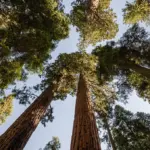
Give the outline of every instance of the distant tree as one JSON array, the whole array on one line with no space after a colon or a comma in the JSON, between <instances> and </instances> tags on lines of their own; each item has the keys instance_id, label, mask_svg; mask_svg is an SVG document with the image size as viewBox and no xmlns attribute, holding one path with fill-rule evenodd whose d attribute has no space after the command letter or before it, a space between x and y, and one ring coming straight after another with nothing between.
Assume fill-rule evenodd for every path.
<instances>
[{"instance_id":1,"label":"distant tree","mask_svg":"<svg viewBox=\"0 0 150 150\"><path fill-rule=\"evenodd\" d=\"M12 105L13 100L13 96L9 95L10 96L5 97L5 99L1 100L0 103L0 125L4 123L6 120L9 115L10 117L13 107L13 103Z\"/></svg>"},{"instance_id":2,"label":"distant tree","mask_svg":"<svg viewBox=\"0 0 150 150\"><path fill-rule=\"evenodd\" d=\"M100 46L93 50L93 53L99 56L99 64L98 69L100 78L104 80L109 80L118 79L117 86L122 98L120 99L124 98L135 88L138 93L138 95L147 100L150 100L150 92L149 94L150 88L150 40L148 34L144 29L144 28L139 27L136 23L132 28L128 29L126 33L123 36L117 43L113 42L109 43L108 44L104 46Z\"/></svg>"},{"instance_id":3,"label":"distant tree","mask_svg":"<svg viewBox=\"0 0 150 150\"><path fill-rule=\"evenodd\" d=\"M61 147L61 143L60 145L59 138L57 137L53 137L52 141L48 142L44 148L42 149L39 150L59 150Z\"/></svg>"},{"instance_id":4,"label":"distant tree","mask_svg":"<svg viewBox=\"0 0 150 150\"><path fill-rule=\"evenodd\" d=\"M84 48L90 44L95 44L100 41L113 38L116 34L118 30L118 27L115 21L116 17L112 10L112 9L109 8L110 2L110 0L76 0L76 1L72 3L73 8L70 15L71 20L73 25L77 27L77 31L81 32L80 33L80 41L79 45Z\"/></svg>"},{"instance_id":5,"label":"distant tree","mask_svg":"<svg viewBox=\"0 0 150 150\"><path fill-rule=\"evenodd\" d=\"M150 137L150 115L142 112L137 112L139 113L134 114L131 112L126 110L122 107L118 105L116 105L114 109L110 108L107 116L105 116L98 112L98 116L97 118L99 121L100 129L103 129L103 141L104 141L108 144L108 148L115 150L122 150L120 149L127 150L132 150L134 149L139 150L144 149L142 150L149 149L150 147L149 141Z\"/></svg>"},{"instance_id":6,"label":"distant tree","mask_svg":"<svg viewBox=\"0 0 150 150\"><path fill-rule=\"evenodd\" d=\"M149 145L150 135L150 115L145 113L139 112L135 114L131 113L131 112L126 110L119 106L116 106L115 111L115 119L113 124L112 131L114 139L116 142L118 149L132 150L134 149L139 150L144 149L142 150L149 149L150 149L150 143Z\"/></svg>"},{"instance_id":7,"label":"distant tree","mask_svg":"<svg viewBox=\"0 0 150 150\"><path fill-rule=\"evenodd\" d=\"M50 56L50 52L54 49L59 41L67 37L69 33L69 21L68 17L64 14L63 7L61 1L49 0L31 0L33 1L25 0L2 0L0 3L0 10L1 14L0 17L3 21L0 21L0 65L0 89L4 89L16 79L21 79L22 72L25 70L34 72L38 72L42 71L43 67ZM14 70L14 74L12 74L12 70Z\"/></svg>"},{"instance_id":8,"label":"distant tree","mask_svg":"<svg viewBox=\"0 0 150 150\"><path fill-rule=\"evenodd\" d=\"M150 22L150 1L148 0L135 0L135 1L131 3L127 2L126 4L126 8L123 9L124 15L124 22L129 24L133 24L141 22L146 22L148 25Z\"/></svg>"},{"instance_id":9,"label":"distant tree","mask_svg":"<svg viewBox=\"0 0 150 150\"><path fill-rule=\"evenodd\" d=\"M101 97L99 94L99 98L94 101L94 110L96 114L96 120L98 125L101 141L102 142L106 142L107 144L107 150L113 149L111 150L117 150L116 144L113 138L112 132L111 129L113 115L113 111L115 100L117 100L116 93L115 91L106 90L107 94L106 96L101 95ZM101 99L103 99L103 103L105 103L104 107L101 107L102 103ZM100 130L103 129L102 131Z\"/></svg>"}]
</instances>

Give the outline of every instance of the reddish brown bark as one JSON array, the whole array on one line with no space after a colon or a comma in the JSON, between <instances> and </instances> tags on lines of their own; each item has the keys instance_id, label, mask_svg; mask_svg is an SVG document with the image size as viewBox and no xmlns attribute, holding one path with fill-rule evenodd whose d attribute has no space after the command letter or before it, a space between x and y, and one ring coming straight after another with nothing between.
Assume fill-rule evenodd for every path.
<instances>
[{"instance_id":1,"label":"reddish brown bark","mask_svg":"<svg viewBox=\"0 0 150 150\"><path fill-rule=\"evenodd\" d=\"M78 89L76 102L75 115L73 130L72 137L71 146L71 150L101 150L100 146L100 142L98 134L98 130L96 125L96 121L92 107L91 101L90 98L90 93L85 79L81 73L78 85Z\"/></svg>"},{"instance_id":2,"label":"reddish brown bark","mask_svg":"<svg viewBox=\"0 0 150 150\"><path fill-rule=\"evenodd\" d=\"M53 94L52 90L53 88L54 87L49 87L33 102L21 116L11 125L8 129L0 138L0 150L23 150L24 147L32 134L38 125L42 116L43 116L47 108L52 100Z\"/></svg>"}]
</instances>

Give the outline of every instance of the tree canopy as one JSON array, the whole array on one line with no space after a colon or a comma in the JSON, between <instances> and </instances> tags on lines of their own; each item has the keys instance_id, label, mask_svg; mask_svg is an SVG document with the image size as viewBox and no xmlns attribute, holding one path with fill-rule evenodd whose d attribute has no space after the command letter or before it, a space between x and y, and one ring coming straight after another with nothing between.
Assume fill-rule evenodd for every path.
<instances>
[{"instance_id":1,"label":"tree canopy","mask_svg":"<svg viewBox=\"0 0 150 150\"><path fill-rule=\"evenodd\" d=\"M125 95L129 95L129 90L131 93L132 89L136 89L139 95L140 96L148 100L150 100L150 95L149 91L150 83L150 52L150 41L148 33L142 28L140 27L136 24L128 30L118 42L111 42L103 46L96 47L93 51L93 54L95 54L100 57L99 58L99 64L98 68L101 79L106 80L112 81L115 78L119 79L117 81L117 85L123 97L125 97Z\"/></svg>"},{"instance_id":2,"label":"tree canopy","mask_svg":"<svg viewBox=\"0 0 150 150\"><path fill-rule=\"evenodd\" d=\"M119 105L115 105L117 106L110 107L107 117L105 114L105 116L99 112L97 112L98 114L97 118L100 130L103 131L101 135L102 139L102 142L105 142L107 145L108 149L119 150L123 149L124 150L131 150L135 149L138 150L145 149L149 149L150 147L149 141L150 135L149 137L150 129L150 114L147 114L142 112L132 113L133 112L127 110L121 106Z\"/></svg>"},{"instance_id":3,"label":"tree canopy","mask_svg":"<svg viewBox=\"0 0 150 150\"><path fill-rule=\"evenodd\" d=\"M6 88L10 84L16 79L20 79L20 75L22 75L23 70L27 70L35 72L41 71L45 62L50 58L50 53L56 46L59 41L67 37L69 33L69 20L63 11L63 6L61 2L62 1L46 0L31 1L29 0L5 0L0 2L1 4L0 11L1 13L0 18L5 21L1 21L0 28L0 51L1 49L0 56L0 65L4 67L0 68L2 75L0 86L1 89ZM13 71L14 69L14 74L12 78L7 79L3 78L6 76L8 77L11 76L11 70L9 71L10 67ZM3 75L5 72L5 76Z\"/></svg>"},{"instance_id":4,"label":"tree canopy","mask_svg":"<svg viewBox=\"0 0 150 150\"><path fill-rule=\"evenodd\" d=\"M51 141L47 143L45 147L42 149L39 150L59 150L61 146L60 141L59 143L59 138L57 137L53 137Z\"/></svg>"},{"instance_id":5,"label":"tree canopy","mask_svg":"<svg viewBox=\"0 0 150 150\"><path fill-rule=\"evenodd\" d=\"M77 84L80 72L81 73L83 73L88 83L88 84L91 94L93 101L99 101L99 105L101 105L101 110L104 111L106 106L108 102L106 101L110 101L111 97L114 101L115 98L114 89L111 88L108 83L102 84L101 83L98 79L97 70L97 57L94 55L88 54L84 52L76 52L74 53L68 54L64 53L59 55L57 60L52 64L48 66L43 75L43 78L42 83L39 87L47 87L52 81L55 82L58 75L62 74L61 82L59 83L59 87L57 91L55 91L55 95L54 99L65 99L68 93L69 94L74 95L77 90Z\"/></svg>"},{"instance_id":6,"label":"tree canopy","mask_svg":"<svg viewBox=\"0 0 150 150\"><path fill-rule=\"evenodd\" d=\"M116 106L115 111L115 117L112 129L113 136L116 143L118 149L131 150L135 149L137 150L146 149L150 149L150 143L149 145L150 135L150 114L146 114L142 112L139 112L135 114L131 113L133 112L128 111L123 108L119 106Z\"/></svg>"},{"instance_id":7,"label":"tree canopy","mask_svg":"<svg viewBox=\"0 0 150 150\"><path fill-rule=\"evenodd\" d=\"M66 54L68 53L60 54L58 57L55 62L48 65L47 66L43 72L42 77L41 75L42 82L34 87L32 88L36 91L43 90L53 83L57 83L57 79L61 77L58 87L54 92L54 95L53 100L57 100L59 99L63 100L67 98L67 94L74 95L76 95L75 94L77 90L77 84L80 72L81 73L82 72L86 78L87 81L92 94L92 99L95 101L99 101L99 105L101 105L101 110L104 111L107 104L107 100L114 94L112 89L108 86L108 84L103 85L98 81L98 77L96 72L97 60L96 56L94 55L88 54L84 52L74 52L76 53ZM29 88L29 89L26 87L22 89L17 89L13 90L13 92L18 100L23 104L30 103L30 100L34 98L36 93ZM43 121L44 125L47 122L52 120L52 109L49 109L42 121ZM45 120L44 118L48 118Z\"/></svg>"},{"instance_id":8,"label":"tree canopy","mask_svg":"<svg viewBox=\"0 0 150 150\"><path fill-rule=\"evenodd\" d=\"M141 22L146 22L148 25L150 22L150 1L148 0L135 0L135 1L131 3L127 2L126 5L127 6L123 9L124 15L124 22L129 24L133 24Z\"/></svg>"},{"instance_id":9,"label":"tree canopy","mask_svg":"<svg viewBox=\"0 0 150 150\"><path fill-rule=\"evenodd\" d=\"M13 107L13 97L14 96L10 95L6 97L2 100L0 100L0 125L4 123L6 120L9 115L10 117Z\"/></svg>"},{"instance_id":10,"label":"tree canopy","mask_svg":"<svg viewBox=\"0 0 150 150\"><path fill-rule=\"evenodd\" d=\"M110 2L110 0L98 0L94 2L93 0L78 0L72 3L73 8L70 15L71 20L73 25L77 27L77 31L81 32L80 33L80 41L79 45L84 48L85 47L86 47L90 44L95 44L100 41L113 38L116 34L118 30L118 27L116 23L116 16L113 12L112 9L109 8Z\"/></svg>"}]
</instances>

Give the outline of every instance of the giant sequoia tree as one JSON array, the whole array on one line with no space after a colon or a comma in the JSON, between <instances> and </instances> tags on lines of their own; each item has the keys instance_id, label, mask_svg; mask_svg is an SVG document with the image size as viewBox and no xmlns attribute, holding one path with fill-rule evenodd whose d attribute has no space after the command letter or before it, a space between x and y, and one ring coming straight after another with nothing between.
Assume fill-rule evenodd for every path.
<instances>
[{"instance_id":1,"label":"giant sequoia tree","mask_svg":"<svg viewBox=\"0 0 150 150\"><path fill-rule=\"evenodd\" d=\"M2 0L0 3L1 6L0 9L1 14L0 15L1 20L0 23L0 67L0 89L4 89L16 79L22 79L23 70L27 70L37 72L43 70L43 65L50 56L50 52L54 49L56 45L60 40L65 38L68 36L69 28L68 26L69 22L68 17L64 14L62 5L60 1L50 0L31 0L33 1L27 0Z\"/></svg>"},{"instance_id":2,"label":"giant sequoia tree","mask_svg":"<svg viewBox=\"0 0 150 150\"><path fill-rule=\"evenodd\" d=\"M96 44L96 43L106 39L110 39L113 38L118 30L117 25L115 21L116 16L115 15L109 7L110 3L110 0L75 0L77 1L72 3L73 8L70 15L71 20L73 25L75 25L80 33L80 42L81 46L86 46L89 44Z\"/></svg>"},{"instance_id":3,"label":"giant sequoia tree","mask_svg":"<svg viewBox=\"0 0 150 150\"><path fill-rule=\"evenodd\" d=\"M84 76L80 80L79 82L85 83L85 80L88 84L86 86L81 84L78 88L78 94L83 85L85 88L84 93L80 93L83 97L83 98L78 95L78 98L77 103L83 107L82 104L86 104L86 109L81 111L80 110L79 116L75 116L75 120L79 118L80 120L80 115L84 117L84 112L86 111L85 121L86 120L88 121L84 124L88 133L88 137L87 141L83 140L83 139L87 136L83 134L80 139L84 141L82 146L85 147L87 142L87 148L91 147L90 142L93 141L97 149L100 149L100 143L99 145L98 135L96 127L95 119L90 100L90 97L96 97L100 94L104 96L107 95L105 89L98 86L96 71L96 60L97 60L95 56L84 53L77 52L72 54L61 54L56 61L47 67L45 73L43 73L43 82L37 87L45 91L33 102L33 103L14 123L5 133L1 136L0 141L1 142L0 149L7 149L9 148L17 150L18 149L22 149L25 145L29 138L36 128L41 119L44 115L52 99L64 99L67 94L74 94L76 90L77 80L78 82L79 74L82 72ZM78 126L82 128L76 128L74 127L72 146L73 149L80 145L79 140L74 137L74 136L79 135L79 132L84 130L84 126ZM102 107L106 104L104 103L102 98L101 101ZM89 90L93 93L89 94ZM79 125L78 122L77 120L77 125ZM94 136L94 139L91 138ZM95 144L95 140L97 141ZM74 143L75 145L76 147L74 147Z\"/></svg>"},{"instance_id":4,"label":"giant sequoia tree","mask_svg":"<svg viewBox=\"0 0 150 150\"><path fill-rule=\"evenodd\" d=\"M27 109L13 124L0 138L0 143L2 143L0 146L0 150L6 149L10 149L17 150L23 149L27 142L30 137L36 128L40 121L43 116L44 116L47 109L49 105L53 98L54 94L58 87L58 84L61 80L62 76L61 69L56 67L61 67L62 64L59 65L59 61L55 63L48 67L50 72L49 79L50 80L46 82L50 85L48 86L44 86L44 90L45 89L40 96L36 98L36 99Z\"/></svg>"},{"instance_id":5,"label":"giant sequoia tree","mask_svg":"<svg viewBox=\"0 0 150 150\"><path fill-rule=\"evenodd\" d=\"M138 92L139 96L140 96L148 100L150 100L150 92L149 94L150 88L150 57L150 40L147 32L142 28L137 25L134 25L133 27L128 30L127 31L120 40L120 41L116 43L112 42L104 46L100 46L96 48L93 52L95 54L99 56L99 75L103 78L104 78L110 81L116 77L118 78L117 86L118 86L120 91L124 96L130 92L134 88Z\"/></svg>"}]
</instances>

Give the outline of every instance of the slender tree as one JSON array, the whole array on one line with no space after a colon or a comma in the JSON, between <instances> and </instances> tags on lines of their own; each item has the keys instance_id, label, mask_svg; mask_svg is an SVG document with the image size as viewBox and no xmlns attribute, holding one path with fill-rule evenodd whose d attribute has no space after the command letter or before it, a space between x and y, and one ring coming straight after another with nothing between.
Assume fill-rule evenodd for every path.
<instances>
[{"instance_id":1,"label":"slender tree","mask_svg":"<svg viewBox=\"0 0 150 150\"><path fill-rule=\"evenodd\" d=\"M115 150L121 150L119 149L128 150L136 149L138 150L145 149L149 149L150 148L149 141L148 143L150 136L149 138L150 127L149 129L150 119L150 115L142 112L138 112L135 114L134 114L131 112L126 110L122 107L118 105L117 105L113 107L110 107L107 113L107 115L98 111L97 112L98 115L97 118L100 130L101 129L103 129L103 136L102 140L106 142L108 146L108 148Z\"/></svg>"},{"instance_id":2,"label":"slender tree","mask_svg":"<svg viewBox=\"0 0 150 150\"><path fill-rule=\"evenodd\" d=\"M112 127L110 123L111 122L110 120L110 116L106 115L108 116L104 115L106 116L102 115L102 113L100 111L96 110L97 115L98 113L97 117L97 121L99 125L99 129L103 129L103 133L104 131L102 138L103 143L105 141L107 144L108 150L109 148L113 150L117 150L117 148L116 143L112 134L111 127ZM107 132L104 132L105 131Z\"/></svg>"},{"instance_id":3,"label":"slender tree","mask_svg":"<svg viewBox=\"0 0 150 150\"><path fill-rule=\"evenodd\" d=\"M102 133L104 134L100 134L101 138L102 143L103 142L105 141L107 143L107 147L108 149L117 150L116 144L112 134L111 127L111 120L113 116L113 111L114 103L117 98L116 95L117 95L115 91L113 91L107 90L107 95L105 96L101 95L98 99L95 100L94 107L94 111L95 111L97 115L96 116L96 120L99 127L99 130L103 129ZM100 99L105 99L103 100L105 103L104 107L102 110L101 103ZM104 136L101 136L102 135Z\"/></svg>"},{"instance_id":4,"label":"slender tree","mask_svg":"<svg viewBox=\"0 0 150 150\"><path fill-rule=\"evenodd\" d=\"M108 135L112 148L112 150L117 150L116 144L111 132L110 125L109 125L107 120L104 122L105 124Z\"/></svg>"}]
</instances>

